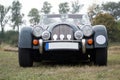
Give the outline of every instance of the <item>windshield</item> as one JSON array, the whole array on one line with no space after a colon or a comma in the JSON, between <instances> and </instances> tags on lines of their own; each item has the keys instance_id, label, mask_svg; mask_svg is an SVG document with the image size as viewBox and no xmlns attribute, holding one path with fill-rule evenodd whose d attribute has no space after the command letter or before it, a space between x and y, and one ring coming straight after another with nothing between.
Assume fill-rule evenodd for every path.
<instances>
[{"instance_id":1,"label":"windshield","mask_svg":"<svg viewBox=\"0 0 120 80\"><path fill-rule=\"evenodd\" d=\"M63 22L66 23L64 22L71 23L72 23L76 25L81 25L90 24L90 22L88 16L86 15L72 14L65 14L67 15L63 14L65 15L61 14L63 15L58 14L54 14L52 15L45 15L41 16L41 19L40 24L44 25L48 26L47 25L55 23L59 23Z\"/></svg>"}]
</instances>

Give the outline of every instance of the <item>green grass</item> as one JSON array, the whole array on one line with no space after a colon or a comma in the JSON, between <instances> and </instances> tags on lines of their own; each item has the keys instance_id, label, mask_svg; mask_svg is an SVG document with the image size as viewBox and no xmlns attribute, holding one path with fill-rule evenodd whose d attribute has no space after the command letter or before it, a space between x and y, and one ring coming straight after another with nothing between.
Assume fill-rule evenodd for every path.
<instances>
[{"instance_id":1,"label":"green grass","mask_svg":"<svg viewBox=\"0 0 120 80\"><path fill-rule=\"evenodd\" d=\"M101 67L92 65L85 64L67 65L53 64L55 65L50 64L38 63L34 63L34 67L29 68L25 68L19 67L18 60L18 54L15 52L8 52L0 51L0 80L120 80L120 51L118 51L110 50L108 56L108 66L105 66Z\"/></svg>"}]
</instances>

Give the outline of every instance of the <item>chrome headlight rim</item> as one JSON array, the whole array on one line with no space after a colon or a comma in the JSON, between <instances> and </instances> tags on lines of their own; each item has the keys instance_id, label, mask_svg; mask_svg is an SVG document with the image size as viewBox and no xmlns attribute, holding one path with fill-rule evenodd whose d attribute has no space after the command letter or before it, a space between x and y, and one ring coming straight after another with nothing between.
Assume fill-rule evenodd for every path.
<instances>
[{"instance_id":1,"label":"chrome headlight rim","mask_svg":"<svg viewBox=\"0 0 120 80\"><path fill-rule=\"evenodd\" d=\"M50 38L50 32L46 30L46 32L45 30L42 34L42 39L47 40L51 39Z\"/></svg>"},{"instance_id":2,"label":"chrome headlight rim","mask_svg":"<svg viewBox=\"0 0 120 80\"><path fill-rule=\"evenodd\" d=\"M84 36L82 31L81 30L77 30L74 34L75 39L79 40L83 38L83 36Z\"/></svg>"},{"instance_id":3,"label":"chrome headlight rim","mask_svg":"<svg viewBox=\"0 0 120 80\"><path fill-rule=\"evenodd\" d=\"M93 30L91 26L90 25L86 25L82 27L82 31L84 35L84 36L89 37L93 35Z\"/></svg>"},{"instance_id":4,"label":"chrome headlight rim","mask_svg":"<svg viewBox=\"0 0 120 80\"><path fill-rule=\"evenodd\" d=\"M43 32L43 28L39 26L37 26L33 28L32 34L36 37L41 37Z\"/></svg>"}]
</instances>

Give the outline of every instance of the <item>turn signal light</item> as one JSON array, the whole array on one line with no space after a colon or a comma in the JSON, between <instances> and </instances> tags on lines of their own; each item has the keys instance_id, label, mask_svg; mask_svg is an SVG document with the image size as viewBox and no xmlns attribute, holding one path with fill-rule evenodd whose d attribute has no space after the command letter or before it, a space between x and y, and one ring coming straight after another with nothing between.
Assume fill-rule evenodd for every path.
<instances>
[{"instance_id":1,"label":"turn signal light","mask_svg":"<svg viewBox=\"0 0 120 80\"><path fill-rule=\"evenodd\" d=\"M33 41L33 45L38 45L39 43L39 41L35 39Z\"/></svg>"},{"instance_id":2,"label":"turn signal light","mask_svg":"<svg viewBox=\"0 0 120 80\"><path fill-rule=\"evenodd\" d=\"M92 39L88 39L87 42L89 45L93 44L93 40Z\"/></svg>"}]
</instances>

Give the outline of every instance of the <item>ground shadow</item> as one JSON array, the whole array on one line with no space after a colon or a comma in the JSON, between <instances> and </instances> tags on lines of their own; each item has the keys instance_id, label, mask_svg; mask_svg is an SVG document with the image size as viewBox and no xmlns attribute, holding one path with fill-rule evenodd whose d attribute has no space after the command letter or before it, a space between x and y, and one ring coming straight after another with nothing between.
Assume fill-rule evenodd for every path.
<instances>
[{"instance_id":1,"label":"ground shadow","mask_svg":"<svg viewBox=\"0 0 120 80\"><path fill-rule=\"evenodd\" d=\"M64 61L66 62L60 61L55 61L57 62L53 61L45 61L41 62L36 62L34 63L34 67L46 66L49 67L64 66L87 66L85 65L90 66L92 66L94 64L89 62L84 62L72 61L74 62L68 61Z\"/></svg>"}]
</instances>

